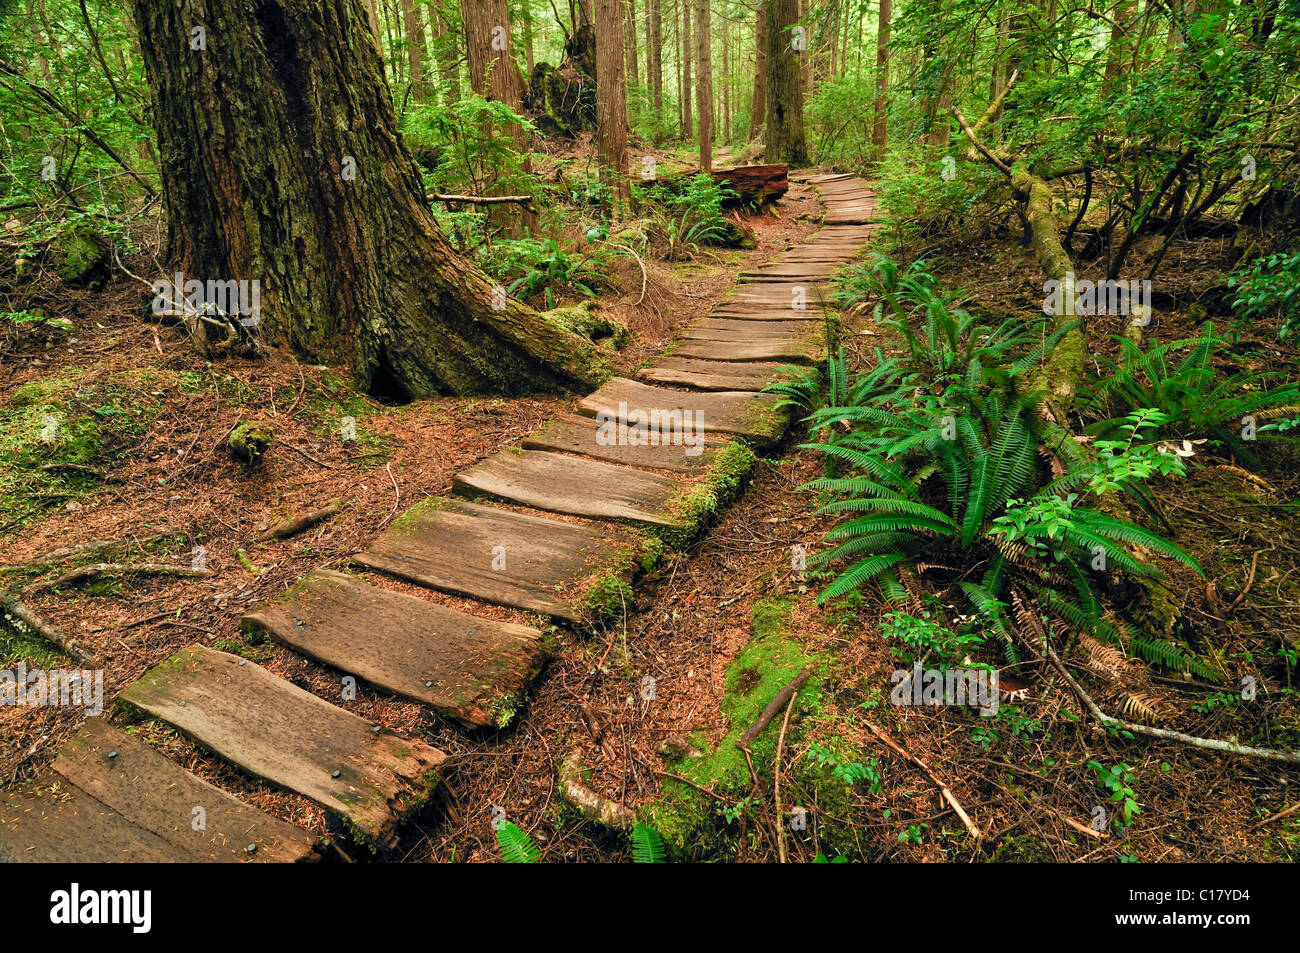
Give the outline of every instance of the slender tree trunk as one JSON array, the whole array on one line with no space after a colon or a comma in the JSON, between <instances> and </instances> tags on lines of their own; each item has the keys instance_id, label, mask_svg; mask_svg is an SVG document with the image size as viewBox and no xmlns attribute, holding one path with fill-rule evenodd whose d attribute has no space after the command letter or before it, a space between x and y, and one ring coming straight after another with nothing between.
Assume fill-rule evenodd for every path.
<instances>
[{"instance_id":1,"label":"slender tree trunk","mask_svg":"<svg viewBox=\"0 0 1300 953\"><path fill-rule=\"evenodd\" d=\"M693 27L696 40L697 108L699 124L700 169L706 172L712 172L713 98L711 55L712 27L709 0L694 0L695 22Z\"/></svg>"},{"instance_id":2,"label":"slender tree trunk","mask_svg":"<svg viewBox=\"0 0 1300 953\"><path fill-rule=\"evenodd\" d=\"M446 88L445 102L452 103L459 102L462 97L461 89L459 60L448 38L454 29L441 10L435 12L437 45L440 68Z\"/></svg>"},{"instance_id":3,"label":"slender tree trunk","mask_svg":"<svg viewBox=\"0 0 1300 953\"><path fill-rule=\"evenodd\" d=\"M623 11L624 19L623 45L625 56L625 73L629 93L640 84L636 22L636 9L635 0L627 0Z\"/></svg>"},{"instance_id":4,"label":"slender tree trunk","mask_svg":"<svg viewBox=\"0 0 1300 953\"><path fill-rule=\"evenodd\" d=\"M808 162L804 131L801 62L807 55L806 49L796 49L795 34L792 29L797 20L798 0L766 0L768 15L768 50L766 104L766 157L769 162L784 162L793 167L806 166Z\"/></svg>"},{"instance_id":5,"label":"slender tree trunk","mask_svg":"<svg viewBox=\"0 0 1300 953\"><path fill-rule=\"evenodd\" d=\"M647 0L646 40L648 81L651 89L656 116L662 122L663 104L662 46L663 44L661 10L661 0Z\"/></svg>"},{"instance_id":6,"label":"slender tree trunk","mask_svg":"<svg viewBox=\"0 0 1300 953\"><path fill-rule=\"evenodd\" d=\"M596 133L597 149L604 175L613 193L612 219L619 221L630 204L630 181L627 174L627 123L622 24L623 0L595 0L597 127Z\"/></svg>"},{"instance_id":7,"label":"slender tree trunk","mask_svg":"<svg viewBox=\"0 0 1300 953\"><path fill-rule=\"evenodd\" d=\"M425 99L424 76L424 46L423 27L419 10L415 4L415 0L402 0L403 21L406 38L409 68L409 78L412 99L420 103Z\"/></svg>"},{"instance_id":8,"label":"slender tree trunk","mask_svg":"<svg viewBox=\"0 0 1300 953\"><path fill-rule=\"evenodd\" d=\"M526 0L521 5L523 17L525 40L525 50L528 76L530 79L535 66L534 30L531 3Z\"/></svg>"},{"instance_id":9,"label":"slender tree trunk","mask_svg":"<svg viewBox=\"0 0 1300 953\"><path fill-rule=\"evenodd\" d=\"M392 98L360 3L350 0L204 0L210 22L223 25L219 40L196 52L188 44L193 19L172 0L134 0L135 19L153 100L169 231L169 256L192 281L260 281L260 334L270 343L285 344L312 362L347 365L361 385L376 394L398 398L447 393L521 393L591 385L596 353L581 340L498 290L487 276L452 250L440 233L423 198L423 181L399 134Z\"/></svg>"},{"instance_id":10,"label":"slender tree trunk","mask_svg":"<svg viewBox=\"0 0 1300 953\"><path fill-rule=\"evenodd\" d=\"M694 93L692 74L693 45L692 41L691 8L692 0L680 0L682 32L681 53L681 72L683 83L683 115L682 138L688 141L694 136L694 118L692 100Z\"/></svg>"},{"instance_id":11,"label":"slender tree trunk","mask_svg":"<svg viewBox=\"0 0 1300 953\"><path fill-rule=\"evenodd\" d=\"M760 0L756 11L755 22L755 76L752 95L748 142L756 139L763 127L766 117L766 99L768 40L767 33L769 4L764 0Z\"/></svg>"},{"instance_id":12,"label":"slender tree trunk","mask_svg":"<svg viewBox=\"0 0 1300 953\"><path fill-rule=\"evenodd\" d=\"M883 152L887 144L887 129L889 74L889 51L892 8L892 0L879 0L877 39L875 97L873 113L872 144Z\"/></svg>"}]
</instances>

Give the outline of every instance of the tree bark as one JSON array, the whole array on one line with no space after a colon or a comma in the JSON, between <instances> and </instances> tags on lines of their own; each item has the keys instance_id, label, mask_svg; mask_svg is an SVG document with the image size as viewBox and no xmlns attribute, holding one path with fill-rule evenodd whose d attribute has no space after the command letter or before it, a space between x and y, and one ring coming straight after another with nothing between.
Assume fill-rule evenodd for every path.
<instances>
[{"instance_id":1,"label":"tree bark","mask_svg":"<svg viewBox=\"0 0 1300 953\"><path fill-rule=\"evenodd\" d=\"M647 0L646 42L647 50L647 79L652 95L652 100L657 119L662 119L663 103L662 49L663 40L662 33L661 0Z\"/></svg>"},{"instance_id":2,"label":"tree bark","mask_svg":"<svg viewBox=\"0 0 1300 953\"><path fill-rule=\"evenodd\" d=\"M692 77L692 64L693 52L691 18L691 0L680 0L681 10L681 45L680 54L682 86L682 106L683 114L681 134L683 139L690 140L694 134L694 117L692 101L694 87Z\"/></svg>"},{"instance_id":3,"label":"tree bark","mask_svg":"<svg viewBox=\"0 0 1300 953\"><path fill-rule=\"evenodd\" d=\"M767 53L768 40L767 35L767 20L768 6L765 0L760 0L755 14L755 75L753 87L749 127L747 141L752 142L757 138L764 125L766 117ZM882 0L887 4L889 0Z\"/></svg>"},{"instance_id":4,"label":"tree bark","mask_svg":"<svg viewBox=\"0 0 1300 953\"><path fill-rule=\"evenodd\" d=\"M260 332L268 342L287 345L310 361L348 366L361 387L379 396L399 399L445 393L522 393L590 386L598 375L596 354L585 342L493 287L493 281L448 246L427 208L421 177L398 132L393 103L362 5L352 0L207 0L208 44L203 52L190 49L191 18L168 0L134 0L134 12L153 99L169 230L169 255L188 278L203 281L258 280L261 300Z\"/></svg>"},{"instance_id":5,"label":"tree bark","mask_svg":"<svg viewBox=\"0 0 1300 953\"><path fill-rule=\"evenodd\" d=\"M792 167L808 166L803 117L803 88L801 74L801 60L807 57L806 42L799 44L805 49L796 49L796 35L793 30L798 17L798 0L765 0L768 14L768 50L766 106L766 158L768 162L783 162Z\"/></svg>"},{"instance_id":6,"label":"tree bark","mask_svg":"<svg viewBox=\"0 0 1300 953\"><path fill-rule=\"evenodd\" d=\"M612 191L613 199L612 217L618 221L630 204L630 181L627 174L627 117L623 51L622 0L595 0L597 127L596 136L598 154L605 178Z\"/></svg>"},{"instance_id":7,"label":"tree bark","mask_svg":"<svg viewBox=\"0 0 1300 953\"><path fill-rule=\"evenodd\" d=\"M424 44L423 25L419 10L415 4L415 0L402 0L402 11L405 36L407 47L409 70L408 75L412 100L422 102L425 97L424 74Z\"/></svg>"},{"instance_id":8,"label":"tree bark","mask_svg":"<svg viewBox=\"0 0 1300 953\"><path fill-rule=\"evenodd\" d=\"M872 144L883 152L887 145L887 130L889 71L889 51L892 8L892 0L879 0L876 52L876 71L875 98L873 116Z\"/></svg>"},{"instance_id":9,"label":"tree bark","mask_svg":"<svg viewBox=\"0 0 1300 953\"><path fill-rule=\"evenodd\" d=\"M700 169L706 172L712 171L713 107L713 96L711 54L712 31L710 5L709 0L694 0L694 10L695 14L694 33L696 41L697 105L699 132Z\"/></svg>"}]
</instances>

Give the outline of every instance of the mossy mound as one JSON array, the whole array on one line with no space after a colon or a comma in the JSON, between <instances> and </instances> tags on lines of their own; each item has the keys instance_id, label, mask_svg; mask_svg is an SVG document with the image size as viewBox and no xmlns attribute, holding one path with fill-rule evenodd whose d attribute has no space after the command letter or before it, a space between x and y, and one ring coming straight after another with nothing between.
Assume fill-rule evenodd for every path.
<instances>
[{"instance_id":1,"label":"mossy mound","mask_svg":"<svg viewBox=\"0 0 1300 953\"><path fill-rule=\"evenodd\" d=\"M52 251L56 272L64 283L74 287L100 288L109 276L109 242L101 235L88 225L81 223L64 229L54 241Z\"/></svg>"},{"instance_id":2,"label":"mossy mound","mask_svg":"<svg viewBox=\"0 0 1300 953\"><path fill-rule=\"evenodd\" d=\"M585 302L579 305L567 306L553 309L545 314L552 322L572 331L587 340L595 344L605 344L617 350L626 342L629 333L627 328L619 322L600 312L600 306L594 302Z\"/></svg>"},{"instance_id":3,"label":"mossy mound","mask_svg":"<svg viewBox=\"0 0 1300 953\"><path fill-rule=\"evenodd\" d=\"M242 422L232 431L227 440L228 449L236 457L251 465L258 463L274 441L274 433L270 427L250 422Z\"/></svg>"}]
</instances>

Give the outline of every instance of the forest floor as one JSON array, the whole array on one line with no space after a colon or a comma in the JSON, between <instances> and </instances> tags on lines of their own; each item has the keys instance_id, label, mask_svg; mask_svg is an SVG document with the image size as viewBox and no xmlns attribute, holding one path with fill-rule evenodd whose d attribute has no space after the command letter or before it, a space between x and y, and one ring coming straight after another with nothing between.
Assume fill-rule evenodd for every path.
<instances>
[{"instance_id":1,"label":"forest floor","mask_svg":"<svg viewBox=\"0 0 1300 953\"><path fill-rule=\"evenodd\" d=\"M792 546L816 546L829 524L799 485L820 475L819 462L795 448L798 433L759 462L749 490L688 555L668 565L605 638L566 639L509 731L472 736L419 705L363 691L348 709L394 730L420 734L453 757L440 798L413 824L390 860L495 861L494 807L531 835L547 860L626 860L628 843L560 809L555 765L576 746L592 789L636 807L663 799L666 777L681 772L663 746L708 748L727 731L735 689L761 667L747 660L771 636L827 664L822 684L792 708L789 747L779 764L784 805L808 805L809 829L789 837L791 859L844 856L867 860L1277 860L1293 856L1300 842L1297 816L1258 826L1294 802L1297 772L1167 744L1108 737L1079 718L1075 698L1050 685L1003 709L993 724L968 710L893 708L886 701L890 674L900 664L878 626L887 608L871 597L817 608L818 582L791 567ZM126 545L104 559L187 564L199 545L213 574L208 578L130 577L41 592L26 601L105 662L108 697L179 648L196 640L242 654L327 700L338 693L338 674L272 645L249 645L239 633L239 616L316 566L341 564L368 544L390 520L427 495L448 493L453 474L517 440L570 403L563 399L438 399L387 408L353 392L342 374L272 354L262 361L205 363L175 329L141 322L148 295L122 278L98 292L69 292L48 275L23 285L29 308L72 321L72 332L40 325L0 344L0 442L35 408L56 404L76 436L66 470L4 475L0 585L22 587L49 573L49 551L95 540ZM1237 703L1228 688L1169 678L1156 682L1173 727L1194 734L1296 748L1300 727L1281 650L1296 645L1300 585L1295 461L1280 460L1260 479L1224 461L1207 460L1186 479L1157 489L1181 544L1201 560L1206 579L1175 570L1170 581L1194 647L1240 664L1249 658L1278 692L1249 707ZM629 369L663 350L676 329L709 310L741 269L807 237L820 210L809 189L796 185L772 215L749 216L759 248L715 253L693 263L655 263L647 302L638 308L639 272L631 262L624 293L601 303L633 331L615 361ZM976 253L949 248L943 282L1006 308L1041 307L1041 284L1030 256L1006 235ZM145 722L142 734L191 772L311 831L337 830L318 806L244 775L158 722ZM0 709L0 786L29 779L77 725L80 715L58 708ZM777 820L768 804L720 791L717 816L700 825L700 851L721 845L738 860L775 860ZM1128 831L1096 839L1086 829L1095 806L1111 804L1087 762L1130 765L1140 816ZM977 851L929 779L882 745L866 724L875 724L942 776L986 837ZM230 429L250 418L273 426L277 443L255 471L231 460L223 446ZM266 527L334 501L347 503L340 515L286 542L265 541ZM858 363L889 340L862 314L848 315L846 337ZM47 646L0 633L0 656L50 666L60 663ZM1165 270L1190 285L1200 272L1192 247L1176 247ZM1155 332L1164 340L1193 331L1184 306L1162 311ZM843 766L860 766L871 783L835 784ZM1110 353L1106 328L1088 341L1094 353ZM357 441L340 441L341 420L356 420ZM420 589L421 596L462 608L471 603ZM655 677L653 699L639 689L646 672Z\"/></svg>"}]
</instances>

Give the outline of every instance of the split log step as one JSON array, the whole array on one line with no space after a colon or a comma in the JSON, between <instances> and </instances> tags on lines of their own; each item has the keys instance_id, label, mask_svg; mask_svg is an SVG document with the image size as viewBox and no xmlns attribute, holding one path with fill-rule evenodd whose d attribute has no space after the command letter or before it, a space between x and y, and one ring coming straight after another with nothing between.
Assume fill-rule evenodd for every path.
<instances>
[{"instance_id":1,"label":"split log step","mask_svg":"<svg viewBox=\"0 0 1300 953\"><path fill-rule=\"evenodd\" d=\"M588 614L577 602L593 580L606 575L631 577L639 543L632 534L600 524L575 524L452 499L429 498L397 520L353 561L434 589L582 623Z\"/></svg>"},{"instance_id":2,"label":"split log step","mask_svg":"<svg viewBox=\"0 0 1300 953\"><path fill-rule=\"evenodd\" d=\"M812 365L822 358L820 346L810 342L797 340L790 342L773 342L761 341L750 344L712 341L686 341L674 349L673 355L678 357L731 362L760 361Z\"/></svg>"},{"instance_id":3,"label":"split log step","mask_svg":"<svg viewBox=\"0 0 1300 953\"><path fill-rule=\"evenodd\" d=\"M483 494L543 510L592 518L625 521L680 531L688 529L686 523L671 512L671 504L679 484L665 476L598 461L549 452L507 449L456 475L453 482L454 491L466 495Z\"/></svg>"},{"instance_id":4,"label":"split log step","mask_svg":"<svg viewBox=\"0 0 1300 953\"><path fill-rule=\"evenodd\" d=\"M672 417L678 423L685 420L688 413L696 432L731 434L761 446L770 445L781 437L787 424L786 416L775 408L778 398L747 392L700 393L674 390L615 377L593 393L578 402L579 412L592 416L605 415L606 419L633 424L638 417L643 421ZM684 452L681 446L660 446L659 450L666 455ZM718 344L718 341L683 341L684 347ZM800 345L771 342L771 346L797 351Z\"/></svg>"},{"instance_id":5,"label":"split log step","mask_svg":"<svg viewBox=\"0 0 1300 953\"><path fill-rule=\"evenodd\" d=\"M607 427L590 417L564 415L543 425L523 440L521 445L526 449L572 453L619 464L689 473L698 472L709 465L716 458L717 446L706 446L697 454L686 454L679 448L660 446L634 446L618 443Z\"/></svg>"},{"instance_id":6,"label":"split log step","mask_svg":"<svg viewBox=\"0 0 1300 953\"><path fill-rule=\"evenodd\" d=\"M714 169L710 173L714 180L729 187L739 194L723 203L725 208L763 204L781 197L788 191L788 167L783 164L763 165L741 166L722 169ZM699 170L668 177L663 177L649 184L657 184L671 191L680 191L685 189L688 180L699 174Z\"/></svg>"},{"instance_id":7,"label":"split log step","mask_svg":"<svg viewBox=\"0 0 1300 953\"><path fill-rule=\"evenodd\" d=\"M781 365L773 363L736 363L700 360L668 356L659 358L646 367L637 372L637 377L648 382L669 384L711 391L760 391L769 384L784 377L780 372Z\"/></svg>"},{"instance_id":8,"label":"split log step","mask_svg":"<svg viewBox=\"0 0 1300 953\"><path fill-rule=\"evenodd\" d=\"M128 686L118 699L171 724L213 752L250 773L305 796L345 819L363 838L385 847L395 844L397 824L423 803L436 783L446 755L420 741L402 738L328 703L244 659L196 644L181 650Z\"/></svg>"},{"instance_id":9,"label":"split log step","mask_svg":"<svg viewBox=\"0 0 1300 953\"><path fill-rule=\"evenodd\" d=\"M307 575L283 596L244 616L244 624L295 651L390 692L427 704L442 714L472 727L506 727L524 704L527 688L549 658L541 632L534 628L473 616L411 595L379 588L353 575L318 568Z\"/></svg>"},{"instance_id":10,"label":"split log step","mask_svg":"<svg viewBox=\"0 0 1300 953\"><path fill-rule=\"evenodd\" d=\"M68 781L126 819L151 832L200 861L229 861L296 862L317 859L313 838L306 832L245 803L195 776L138 739L108 725L102 718L89 718L79 732L61 746L53 768ZM140 791L150 791L150 798L140 798Z\"/></svg>"}]
</instances>

